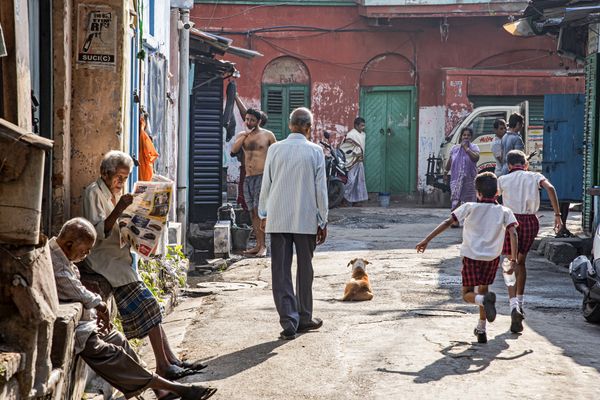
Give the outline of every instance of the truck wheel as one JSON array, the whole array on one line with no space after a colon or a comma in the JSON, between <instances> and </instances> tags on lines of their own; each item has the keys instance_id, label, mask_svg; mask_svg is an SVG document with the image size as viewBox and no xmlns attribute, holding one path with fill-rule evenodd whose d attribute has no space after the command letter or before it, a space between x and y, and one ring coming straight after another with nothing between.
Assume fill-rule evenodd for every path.
<instances>
[{"instance_id":1,"label":"truck wheel","mask_svg":"<svg viewBox=\"0 0 600 400\"><path fill-rule=\"evenodd\" d=\"M594 323L600 323L600 303L594 301L589 299L586 295L583 300L582 307L582 312L587 322Z\"/></svg>"},{"instance_id":2,"label":"truck wheel","mask_svg":"<svg viewBox=\"0 0 600 400\"><path fill-rule=\"evenodd\" d=\"M340 181L330 181L328 185L328 198L329 208L333 208L340 205L344 197L345 188L344 184Z\"/></svg>"}]
</instances>

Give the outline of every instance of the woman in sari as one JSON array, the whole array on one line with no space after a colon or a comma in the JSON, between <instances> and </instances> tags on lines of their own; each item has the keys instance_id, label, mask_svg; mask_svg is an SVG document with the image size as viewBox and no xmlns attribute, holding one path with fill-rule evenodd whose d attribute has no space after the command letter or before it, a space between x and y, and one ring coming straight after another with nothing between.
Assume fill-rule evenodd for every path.
<instances>
[{"instance_id":1,"label":"woman in sari","mask_svg":"<svg viewBox=\"0 0 600 400\"><path fill-rule=\"evenodd\" d=\"M467 127L461 130L461 143L456 145L451 149L450 154L445 170L445 178L450 171L450 186L452 206L452 211L463 203L476 201L475 179L477 174L477 162L480 157L480 150L478 146L471 143L473 136L473 132L471 128Z\"/></svg>"},{"instance_id":2,"label":"woman in sari","mask_svg":"<svg viewBox=\"0 0 600 400\"><path fill-rule=\"evenodd\" d=\"M348 132L344 140L340 146L341 151L344 152L346 159L346 165L348 169L348 180L345 186L345 192L344 197L347 202L351 204L368 200L368 195L366 187L366 183L363 163L364 159L365 137L365 120L359 116L354 122L354 129Z\"/></svg>"}]
</instances>

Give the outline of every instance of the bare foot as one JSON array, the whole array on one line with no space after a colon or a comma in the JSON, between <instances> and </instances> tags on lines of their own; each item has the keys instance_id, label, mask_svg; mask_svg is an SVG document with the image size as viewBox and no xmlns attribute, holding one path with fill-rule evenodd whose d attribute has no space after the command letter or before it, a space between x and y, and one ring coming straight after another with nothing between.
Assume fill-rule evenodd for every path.
<instances>
[{"instance_id":1,"label":"bare foot","mask_svg":"<svg viewBox=\"0 0 600 400\"><path fill-rule=\"evenodd\" d=\"M254 256L257 257L261 258L266 256L267 249L265 248L267 247L261 247Z\"/></svg>"},{"instance_id":2,"label":"bare foot","mask_svg":"<svg viewBox=\"0 0 600 400\"><path fill-rule=\"evenodd\" d=\"M245 255L254 255L258 253L260 249L257 245L256 247L249 249L246 250L242 253Z\"/></svg>"}]
</instances>

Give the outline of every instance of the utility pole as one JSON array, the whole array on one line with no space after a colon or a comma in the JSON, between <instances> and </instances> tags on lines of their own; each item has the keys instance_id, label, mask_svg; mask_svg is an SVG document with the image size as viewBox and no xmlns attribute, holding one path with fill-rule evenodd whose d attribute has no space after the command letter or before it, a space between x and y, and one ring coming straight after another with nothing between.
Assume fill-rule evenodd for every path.
<instances>
[{"instance_id":1,"label":"utility pole","mask_svg":"<svg viewBox=\"0 0 600 400\"><path fill-rule=\"evenodd\" d=\"M178 150L177 173L177 221L181 223L182 243L185 251L187 247L188 199L189 154L189 44L189 33L192 26L189 19L190 9L179 8L180 19L178 26L180 32L179 39L179 115Z\"/></svg>"}]
</instances>

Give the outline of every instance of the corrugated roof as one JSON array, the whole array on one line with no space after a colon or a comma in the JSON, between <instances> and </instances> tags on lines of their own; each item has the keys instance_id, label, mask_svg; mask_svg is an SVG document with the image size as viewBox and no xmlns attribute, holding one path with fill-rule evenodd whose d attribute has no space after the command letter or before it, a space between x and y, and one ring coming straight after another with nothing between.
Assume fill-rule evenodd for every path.
<instances>
[{"instance_id":1,"label":"corrugated roof","mask_svg":"<svg viewBox=\"0 0 600 400\"><path fill-rule=\"evenodd\" d=\"M211 53L223 55L227 52L241 57L250 59L262 55L261 53L251 50L238 47L232 45L233 40L225 37L206 32L194 28L190 28L191 38L202 42L211 47Z\"/></svg>"}]
</instances>

